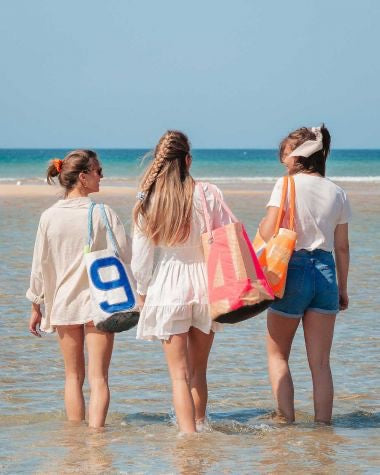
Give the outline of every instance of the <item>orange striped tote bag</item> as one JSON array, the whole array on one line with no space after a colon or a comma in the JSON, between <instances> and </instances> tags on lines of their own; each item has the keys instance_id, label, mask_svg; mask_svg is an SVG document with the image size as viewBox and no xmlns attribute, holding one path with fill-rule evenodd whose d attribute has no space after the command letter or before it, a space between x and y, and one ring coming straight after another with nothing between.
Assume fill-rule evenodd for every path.
<instances>
[{"instance_id":1,"label":"orange striped tote bag","mask_svg":"<svg viewBox=\"0 0 380 475\"><path fill-rule=\"evenodd\" d=\"M254 249L275 296L279 298L283 297L286 283L286 279L289 261L294 250L297 236L294 228L295 220L295 186L293 176L284 176L281 202L279 210L274 234L268 242L265 242L261 236L258 229L253 244ZM289 202L289 228L280 227L284 216L285 203L287 199L288 191L288 184L290 185Z\"/></svg>"}]
</instances>

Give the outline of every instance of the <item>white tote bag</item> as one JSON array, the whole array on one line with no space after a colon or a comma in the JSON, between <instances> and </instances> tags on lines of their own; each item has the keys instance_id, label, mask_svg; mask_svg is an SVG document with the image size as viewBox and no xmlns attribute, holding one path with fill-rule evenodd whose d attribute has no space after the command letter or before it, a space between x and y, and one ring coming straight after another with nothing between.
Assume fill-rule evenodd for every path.
<instances>
[{"instance_id":1,"label":"white tote bag","mask_svg":"<svg viewBox=\"0 0 380 475\"><path fill-rule=\"evenodd\" d=\"M91 251L93 231L92 218L96 203L91 201L88 213L88 242L86 246L84 255L89 281L92 304L94 325L101 331L118 332L130 329L137 324L139 316L139 308L137 304L135 282L129 265L122 262L118 252L118 246L108 220L103 203L98 205L101 215L113 248L96 251Z\"/></svg>"}]
</instances>

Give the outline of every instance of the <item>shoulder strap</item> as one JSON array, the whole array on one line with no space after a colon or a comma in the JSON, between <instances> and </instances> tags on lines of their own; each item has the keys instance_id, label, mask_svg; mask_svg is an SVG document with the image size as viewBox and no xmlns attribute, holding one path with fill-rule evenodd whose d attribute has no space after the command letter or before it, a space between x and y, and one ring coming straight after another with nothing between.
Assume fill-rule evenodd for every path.
<instances>
[{"instance_id":1,"label":"shoulder strap","mask_svg":"<svg viewBox=\"0 0 380 475\"><path fill-rule=\"evenodd\" d=\"M214 196L217 202L221 204L221 205L227 213L233 222L238 222L238 220L235 216L231 210L225 202L218 194L216 191L215 186L211 184L208 184L208 186L210 190Z\"/></svg>"},{"instance_id":2,"label":"shoulder strap","mask_svg":"<svg viewBox=\"0 0 380 475\"><path fill-rule=\"evenodd\" d=\"M295 184L293 176L289 176L290 188L290 194L289 211L290 215L289 222L289 229L293 231L295 230Z\"/></svg>"},{"instance_id":3,"label":"shoulder strap","mask_svg":"<svg viewBox=\"0 0 380 475\"><path fill-rule=\"evenodd\" d=\"M283 176L283 184L281 201L276 223L274 235L277 235L282 221L284 212L285 202L287 198L288 190L288 181L290 184L290 188L289 211L289 229L294 231L295 209L295 187L294 178L291 176Z\"/></svg>"},{"instance_id":4,"label":"shoulder strap","mask_svg":"<svg viewBox=\"0 0 380 475\"><path fill-rule=\"evenodd\" d=\"M233 223L238 221L230 209L224 201L224 200L220 198L213 185L208 183L197 182L197 186L199 190L202 204L203 213L204 213L207 231L209 235L209 241L212 242L213 238L211 224L211 218L209 212L207 208L207 203L203 185L207 185L208 188L215 198L216 201L221 204L221 205L230 217Z\"/></svg>"},{"instance_id":5,"label":"shoulder strap","mask_svg":"<svg viewBox=\"0 0 380 475\"><path fill-rule=\"evenodd\" d=\"M94 201L91 201L89 206L88 213L88 228L87 243L85 247L84 252L86 253L90 252L92 244L93 244L93 210L96 204Z\"/></svg>"},{"instance_id":6,"label":"shoulder strap","mask_svg":"<svg viewBox=\"0 0 380 475\"><path fill-rule=\"evenodd\" d=\"M212 242L213 238L211 226L211 221L209 213L207 208L207 204L203 187L203 183L198 181L197 185L200 194L202 205L202 209L204 214L207 231L209 235L209 241Z\"/></svg>"},{"instance_id":7,"label":"shoulder strap","mask_svg":"<svg viewBox=\"0 0 380 475\"><path fill-rule=\"evenodd\" d=\"M106 228L107 233L110 238L114 252L119 257L117 241L116 240L113 232L110 226L106 212L103 203L100 203L99 206L102 220ZM91 201L88 211L88 233L87 244L85 247L85 253L90 253L93 242L93 211L96 205L96 202Z\"/></svg>"},{"instance_id":8,"label":"shoulder strap","mask_svg":"<svg viewBox=\"0 0 380 475\"><path fill-rule=\"evenodd\" d=\"M106 229L111 241L113 249L117 257L118 256L119 257L118 249L118 245L116 239L112 230L109 223L105 208L103 203L100 203L99 205L103 222L106 228Z\"/></svg>"}]
</instances>

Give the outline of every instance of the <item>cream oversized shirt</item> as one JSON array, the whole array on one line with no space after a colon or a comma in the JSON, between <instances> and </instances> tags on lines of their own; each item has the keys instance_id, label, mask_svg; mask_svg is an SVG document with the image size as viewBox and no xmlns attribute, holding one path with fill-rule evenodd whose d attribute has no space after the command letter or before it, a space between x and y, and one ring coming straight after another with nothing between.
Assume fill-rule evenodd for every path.
<instances>
[{"instance_id":1,"label":"cream oversized shirt","mask_svg":"<svg viewBox=\"0 0 380 475\"><path fill-rule=\"evenodd\" d=\"M296 200L295 221L295 230L297 233L296 250L305 249L309 251L319 249L332 252L334 246L334 234L336 226L340 224L348 223L351 216L351 211L348 199L344 190L327 178L320 176L303 173L294 174ZM272 206L279 207L281 203L283 180L281 177L276 183L269 201L267 207ZM286 203L286 211L284 219L284 224L286 228L289 221L288 207Z\"/></svg>"},{"instance_id":2,"label":"cream oversized shirt","mask_svg":"<svg viewBox=\"0 0 380 475\"><path fill-rule=\"evenodd\" d=\"M88 224L88 210L91 199L83 197L79 198L60 200L42 213L38 227L33 257L30 286L25 296L32 302L45 305L40 329L47 332L53 332L56 325L63 325L82 324L92 320L89 287L86 267L84 260L84 247L87 243ZM124 262L131 263L131 243L125 232L123 225L114 211L105 204L105 208L110 225L119 246L120 256ZM99 208L95 207L93 214L93 244L91 250L112 249L112 244L108 238L105 227L102 221Z\"/></svg>"}]
</instances>

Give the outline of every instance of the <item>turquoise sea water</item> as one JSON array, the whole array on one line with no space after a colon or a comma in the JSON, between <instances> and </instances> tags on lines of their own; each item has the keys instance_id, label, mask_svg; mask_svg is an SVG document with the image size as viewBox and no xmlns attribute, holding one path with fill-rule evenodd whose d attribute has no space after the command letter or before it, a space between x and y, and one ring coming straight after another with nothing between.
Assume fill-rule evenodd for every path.
<instances>
[{"instance_id":1,"label":"turquoise sea water","mask_svg":"<svg viewBox=\"0 0 380 475\"><path fill-rule=\"evenodd\" d=\"M192 173L197 178L206 178L210 180L223 182L238 181L272 181L283 173L283 168L278 159L276 150L193 150L193 158ZM0 149L0 182L14 183L20 180L24 182L43 182L48 160L54 157L63 158L68 150L54 150ZM333 150L327 162L327 172L330 177L336 177L341 180L348 181L380 182L380 150ZM141 158L146 154L147 150L111 149L99 149L97 151L101 159L106 180L114 184L123 183L133 180L142 173L144 165L141 164Z\"/></svg>"}]
</instances>

